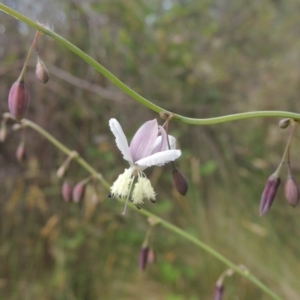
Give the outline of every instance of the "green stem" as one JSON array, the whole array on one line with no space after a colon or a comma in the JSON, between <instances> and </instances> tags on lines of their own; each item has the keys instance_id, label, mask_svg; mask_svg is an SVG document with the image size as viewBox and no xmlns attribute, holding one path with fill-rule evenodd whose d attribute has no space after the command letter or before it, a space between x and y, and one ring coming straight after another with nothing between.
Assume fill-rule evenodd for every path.
<instances>
[{"instance_id":1,"label":"green stem","mask_svg":"<svg viewBox=\"0 0 300 300\"><path fill-rule=\"evenodd\" d=\"M278 111L262 111L239 113L230 115L211 118L190 118L179 115L169 111L159 106L154 104L134 91L121 81L115 76L95 60L77 47L59 35L43 25L34 21L18 12L0 3L0 10L20 20L21 21L51 37L84 60L102 74L123 91L146 107L158 113L164 112L168 114L174 115L172 119L185 123L193 125L208 125L232 121L249 118L268 117L290 118L300 121L300 114L290 112Z\"/></svg>"},{"instance_id":2,"label":"green stem","mask_svg":"<svg viewBox=\"0 0 300 300\"><path fill-rule=\"evenodd\" d=\"M18 79L20 82L24 82L29 60L31 56L34 46L36 42L37 37L37 33L35 37L35 38L29 50L24 64L21 72Z\"/></svg>"},{"instance_id":3,"label":"green stem","mask_svg":"<svg viewBox=\"0 0 300 300\"><path fill-rule=\"evenodd\" d=\"M129 202L128 206L143 215L151 218L157 220L158 224L187 240L211 255L242 276L246 278L263 291L267 294L273 299L277 300L281 300L281 298L249 272L249 270L246 270L238 265L236 265L229 260L218 252L206 244L195 237L176 226L163 219L148 211L144 209L137 210L134 204ZM50 142L59 149L67 155L71 155L75 152L66 147L60 142L50 134L42 128L33 122L27 119L24 119L20 122L25 126L31 128L46 138ZM91 166L82 158L78 155L79 156L74 156L73 160L77 161L83 168L94 176L108 189L110 188L110 184L104 179L102 175L98 172ZM10 116L9 114L5 114L6 118ZM14 118L11 116L12 120ZM120 200L123 202L125 200Z\"/></svg>"},{"instance_id":4,"label":"green stem","mask_svg":"<svg viewBox=\"0 0 300 300\"><path fill-rule=\"evenodd\" d=\"M74 152L66 147L60 142L45 130L33 122L27 119L23 119L21 122L24 126L29 127L33 129L37 132L39 133L64 153L69 156L73 154ZM110 184L103 178L102 174L98 172L83 159L78 155L73 158L73 160L77 161L82 167L96 178L107 188L109 188ZM14 119L12 115L11 117L13 119Z\"/></svg>"}]
</instances>

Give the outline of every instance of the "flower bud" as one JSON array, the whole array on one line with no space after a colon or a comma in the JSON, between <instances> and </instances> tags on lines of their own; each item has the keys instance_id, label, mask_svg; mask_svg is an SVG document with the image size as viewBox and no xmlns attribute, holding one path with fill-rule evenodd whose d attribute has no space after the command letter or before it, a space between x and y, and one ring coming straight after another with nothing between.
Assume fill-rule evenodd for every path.
<instances>
[{"instance_id":1,"label":"flower bud","mask_svg":"<svg viewBox=\"0 0 300 300\"><path fill-rule=\"evenodd\" d=\"M78 203L82 201L85 195L86 183L85 181L80 181L80 182L76 184L73 190L72 196L73 200L73 202Z\"/></svg>"},{"instance_id":2,"label":"flower bud","mask_svg":"<svg viewBox=\"0 0 300 300\"><path fill-rule=\"evenodd\" d=\"M143 245L140 252L139 262L139 266L141 271L144 271L146 268L148 257L149 247L145 245Z\"/></svg>"},{"instance_id":3,"label":"flower bud","mask_svg":"<svg viewBox=\"0 0 300 300\"><path fill-rule=\"evenodd\" d=\"M38 55L38 61L36 66L36 70L35 73L37 78L38 78L41 83L46 84L48 82L49 78L49 73L45 65Z\"/></svg>"},{"instance_id":4,"label":"flower bud","mask_svg":"<svg viewBox=\"0 0 300 300\"><path fill-rule=\"evenodd\" d=\"M284 118L286 119L281 119L278 124L279 127L283 129L287 128L290 124L291 120L290 118Z\"/></svg>"},{"instance_id":5,"label":"flower bud","mask_svg":"<svg viewBox=\"0 0 300 300\"><path fill-rule=\"evenodd\" d=\"M0 134L0 142L4 142L6 138L7 133L6 126L6 118L5 118L1 121Z\"/></svg>"},{"instance_id":6,"label":"flower bud","mask_svg":"<svg viewBox=\"0 0 300 300\"><path fill-rule=\"evenodd\" d=\"M18 121L21 121L24 117L27 111L29 102L29 95L27 87L24 81L20 80L17 80L12 86L9 93L8 99L8 103L9 109L14 118Z\"/></svg>"},{"instance_id":7,"label":"flower bud","mask_svg":"<svg viewBox=\"0 0 300 300\"><path fill-rule=\"evenodd\" d=\"M149 249L149 251L147 257L147 263L152 264L154 264L156 261L156 254L153 248Z\"/></svg>"},{"instance_id":8,"label":"flower bud","mask_svg":"<svg viewBox=\"0 0 300 300\"><path fill-rule=\"evenodd\" d=\"M279 177L273 173L268 179L266 185L262 194L260 205L260 216L262 216L267 213L270 208L271 207L276 195L276 193L280 184L281 181Z\"/></svg>"},{"instance_id":9,"label":"flower bud","mask_svg":"<svg viewBox=\"0 0 300 300\"><path fill-rule=\"evenodd\" d=\"M217 283L215 287L215 298L213 299L218 300L222 300L223 298L224 287L223 284Z\"/></svg>"},{"instance_id":10,"label":"flower bud","mask_svg":"<svg viewBox=\"0 0 300 300\"><path fill-rule=\"evenodd\" d=\"M72 186L68 181L67 181L63 183L61 192L62 192L63 199L68 203L71 202L72 198L73 187Z\"/></svg>"},{"instance_id":11,"label":"flower bud","mask_svg":"<svg viewBox=\"0 0 300 300\"><path fill-rule=\"evenodd\" d=\"M172 170L172 174L173 182L174 186L179 193L184 196L187 193L188 189L188 183L186 179L182 173L176 168Z\"/></svg>"},{"instance_id":12,"label":"flower bud","mask_svg":"<svg viewBox=\"0 0 300 300\"><path fill-rule=\"evenodd\" d=\"M299 189L294 177L290 176L289 176L286 181L285 186L285 197L291 206L295 207L299 199Z\"/></svg>"},{"instance_id":13,"label":"flower bud","mask_svg":"<svg viewBox=\"0 0 300 300\"><path fill-rule=\"evenodd\" d=\"M20 162L24 162L27 158L27 154L25 149L25 145L24 142L21 142L18 147L16 151L16 156L18 161Z\"/></svg>"},{"instance_id":14,"label":"flower bud","mask_svg":"<svg viewBox=\"0 0 300 300\"><path fill-rule=\"evenodd\" d=\"M59 168L59 170L58 168L56 175L57 173L58 178L62 178L65 174L67 170L69 167L70 163L72 160L74 158L78 156L78 153L76 151L72 151L64 162Z\"/></svg>"}]
</instances>

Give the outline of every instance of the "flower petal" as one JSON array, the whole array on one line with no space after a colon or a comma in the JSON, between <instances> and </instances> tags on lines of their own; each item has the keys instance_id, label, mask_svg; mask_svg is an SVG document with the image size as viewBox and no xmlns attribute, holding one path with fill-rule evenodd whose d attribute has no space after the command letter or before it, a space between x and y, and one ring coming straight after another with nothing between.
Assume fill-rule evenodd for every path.
<instances>
[{"instance_id":1,"label":"flower petal","mask_svg":"<svg viewBox=\"0 0 300 300\"><path fill-rule=\"evenodd\" d=\"M155 152L159 152L155 150L159 147L159 144L160 146L162 140L162 136L158 136L156 139L152 152L152 154L157 153ZM171 150L175 150L176 148L176 140L173 136L169 135L168 136L168 137L170 145ZM162 151L169 150L168 145L166 140L166 146L162 147L162 150L159 150Z\"/></svg>"},{"instance_id":2,"label":"flower petal","mask_svg":"<svg viewBox=\"0 0 300 300\"><path fill-rule=\"evenodd\" d=\"M134 163L142 167L149 167L154 165L161 166L168 162L173 161L178 158L181 154L181 151L179 150L165 150L167 151L158 152L147 157L140 159Z\"/></svg>"},{"instance_id":3,"label":"flower petal","mask_svg":"<svg viewBox=\"0 0 300 300\"><path fill-rule=\"evenodd\" d=\"M115 118L109 120L109 124L110 128L116 139L116 142L117 146L123 155L123 158L132 164L133 160L131 156L128 144L127 139L124 133L120 124Z\"/></svg>"},{"instance_id":4,"label":"flower petal","mask_svg":"<svg viewBox=\"0 0 300 300\"><path fill-rule=\"evenodd\" d=\"M130 147L130 153L132 158L134 162L139 160L150 155L157 136L158 134L158 126L157 121L155 118L154 120L144 123L138 130L134 136L131 142Z\"/></svg>"},{"instance_id":5,"label":"flower petal","mask_svg":"<svg viewBox=\"0 0 300 300\"><path fill-rule=\"evenodd\" d=\"M176 149L176 138L170 135L168 135L170 145L171 149L174 149L172 150Z\"/></svg>"},{"instance_id":6,"label":"flower petal","mask_svg":"<svg viewBox=\"0 0 300 300\"><path fill-rule=\"evenodd\" d=\"M161 135L156 138L151 154L155 154L154 153L163 151L168 150L167 135L167 134L163 127L161 126L159 126L159 127L161 134Z\"/></svg>"}]
</instances>

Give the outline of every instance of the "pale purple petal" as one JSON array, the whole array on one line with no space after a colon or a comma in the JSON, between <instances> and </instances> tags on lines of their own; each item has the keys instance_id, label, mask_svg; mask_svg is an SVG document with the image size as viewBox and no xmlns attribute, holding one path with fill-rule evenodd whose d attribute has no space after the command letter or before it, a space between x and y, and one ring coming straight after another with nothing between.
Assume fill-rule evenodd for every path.
<instances>
[{"instance_id":1,"label":"pale purple petal","mask_svg":"<svg viewBox=\"0 0 300 300\"><path fill-rule=\"evenodd\" d=\"M117 146L123 155L123 158L132 164L133 160L131 156L128 144L127 139L123 131L121 126L117 120L115 119L111 119L110 118L109 123L110 128L116 139L116 142Z\"/></svg>"},{"instance_id":2,"label":"pale purple petal","mask_svg":"<svg viewBox=\"0 0 300 300\"><path fill-rule=\"evenodd\" d=\"M144 123L138 130L134 136L131 142L130 147L130 153L132 158L134 162L139 160L150 155L157 136L158 134L158 126L157 121L155 118L154 120Z\"/></svg>"},{"instance_id":3,"label":"pale purple petal","mask_svg":"<svg viewBox=\"0 0 300 300\"><path fill-rule=\"evenodd\" d=\"M167 135L167 134L163 127L161 126L159 126L159 127L161 134L161 135L156 138L151 154L155 154L154 153L163 151L168 150Z\"/></svg>"},{"instance_id":4,"label":"pale purple petal","mask_svg":"<svg viewBox=\"0 0 300 300\"><path fill-rule=\"evenodd\" d=\"M141 159L135 162L135 164L136 164L143 167L149 167L154 165L161 166L168 162L173 161L178 158L181 154L181 151L179 150L165 150L167 151L158 152L147 157Z\"/></svg>"},{"instance_id":5,"label":"pale purple petal","mask_svg":"<svg viewBox=\"0 0 300 300\"><path fill-rule=\"evenodd\" d=\"M169 141L170 145L170 149L173 150L177 149L176 148L176 140L173 136L169 135L168 136ZM158 148L159 144L160 145L162 140L162 136L158 136L155 142L152 152L152 154L156 152L159 152L154 150L157 148ZM169 150L168 145L166 142L166 146L162 148L161 152L162 151Z\"/></svg>"}]
</instances>

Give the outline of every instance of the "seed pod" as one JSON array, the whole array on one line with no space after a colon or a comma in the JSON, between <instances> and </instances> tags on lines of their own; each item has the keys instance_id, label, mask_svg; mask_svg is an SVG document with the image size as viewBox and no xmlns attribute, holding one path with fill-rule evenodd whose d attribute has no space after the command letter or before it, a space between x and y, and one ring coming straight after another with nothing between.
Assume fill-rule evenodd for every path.
<instances>
[{"instance_id":1,"label":"seed pod","mask_svg":"<svg viewBox=\"0 0 300 300\"><path fill-rule=\"evenodd\" d=\"M280 184L281 181L279 177L273 173L268 179L266 185L262 194L260 205L260 216L262 216L267 213L270 208L271 207L276 195L276 193Z\"/></svg>"},{"instance_id":2,"label":"seed pod","mask_svg":"<svg viewBox=\"0 0 300 300\"><path fill-rule=\"evenodd\" d=\"M188 183L186 179L182 173L176 168L172 170L172 174L173 182L174 186L179 193L184 196L187 193L188 189Z\"/></svg>"},{"instance_id":3,"label":"seed pod","mask_svg":"<svg viewBox=\"0 0 300 300\"><path fill-rule=\"evenodd\" d=\"M82 201L84 199L86 186L86 182L82 181L80 181L80 182L76 184L73 190L72 196L73 200L73 202L78 203Z\"/></svg>"},{"instance_id":4,"label":"seed pod","mask_svg":"<svg viewBox=\"0 0 300 300\"><path fill-rule=\"evenodd\" d=\"M63 199L68 203L71 202L72 198L73 187L72 186L68 181L67 181L63 183L61 192L62 192Z\"/></svg>"},{"instance_id":5,"label":"seed pod","mask_svg":"<svg viewBox=\"0 0 300 300\"><path fill-rule=\"evenodd\" d=\"M24 117L27 111L29 102L29 95L27 87L24 81L22 80L17 80L12 86L9 93L8 99L8 103L9 109L14 118L18 121L21 121Z\"/></svg>"},{"instance_id":6,"label":"seed pod","mask_svg":"<svg viewBox=\"0 0 300 300\"><path fill-rule=\"evenodd\" d=\"M285 197L288 202L291 206L295 207L297 203L299 200L299 189L294 177L290 176L289 176L286 181L285 186Z\"/></svg>"},{"instance_id":7,"label":"seed pod","mask_svg":"<svg viewBox=\"0 0 300 300\"><path fill-rule=\"evenodd\" d=\"M149 247L144 245L143 245L140 251L139 264L140 269L141 271L145 271L147 263L148 257Z\"/></svg>"},{"instance_id":8,"label":"seed pod","mask_svg":"<svg viewBox=\"0 0 300 300\"><path fill-rule=\"evenodd\" d=\"M16 151L16 156L18 161L20 162L24 162L27 158L27 154L25 149L25 145L24 142L21 142L18 147Z\"/></svg>"},{"instance_id":9,"label":"seed pod","mask_svg":"<svg viewBox=\"0 0 300 300\"><path fill-rule=\"evenodd\" d=\"M290 118L284 118L286 119L281 119L278 124L279 127L283 129L287 128L290 124L291 120Z\"/></svg>"},{"instance_id":10,"label":"seed pod","mask_svg":"<svg viewBox=\"0 0 300 300\"><path fill-rule=\"evenodd\" d=\"M48 82L49 78L49 73L45 65L38 55L38 61L36 66L36 70L35 73L37 78L38 78L41 83L46 84Z\"/></svg>"}]
</instances>

